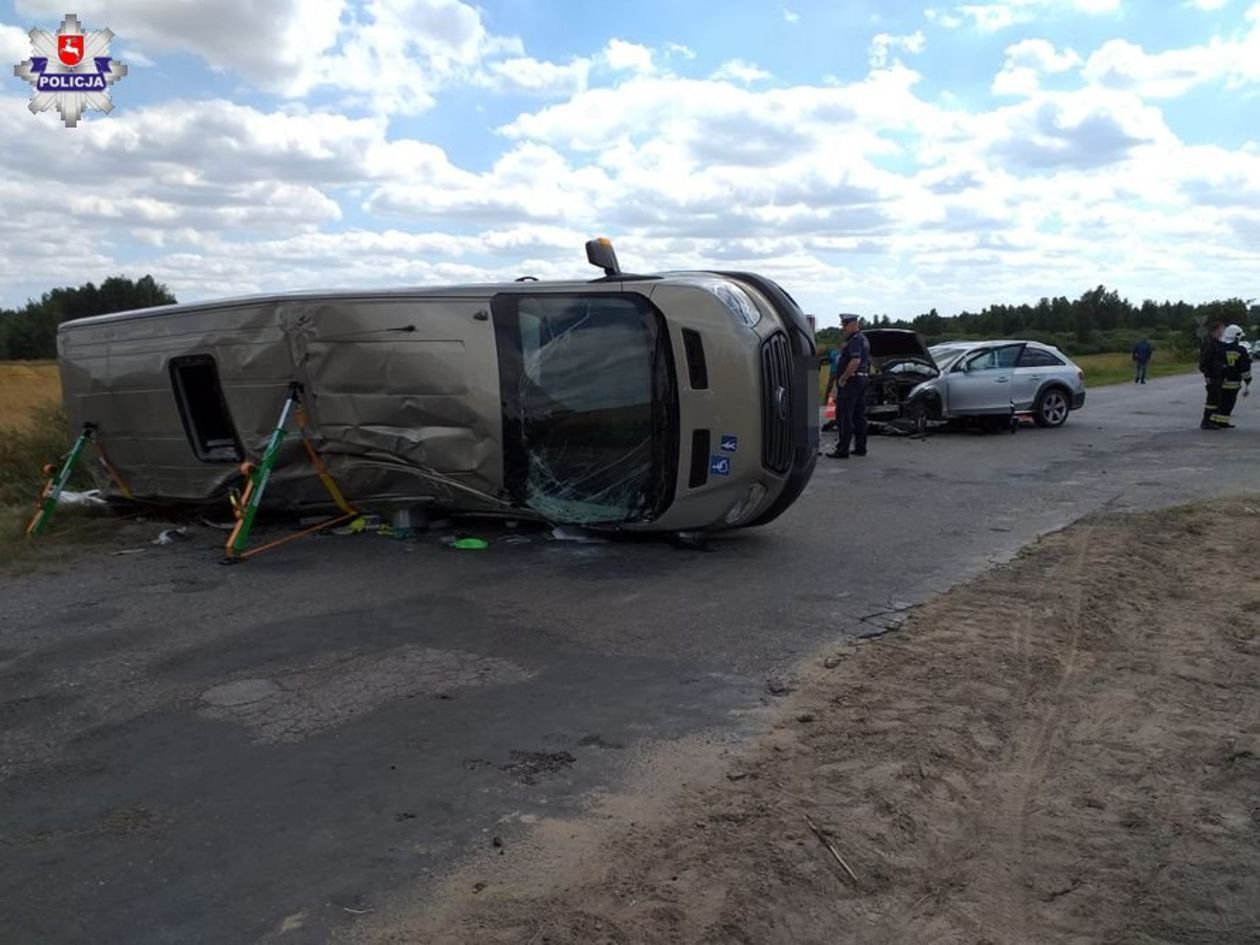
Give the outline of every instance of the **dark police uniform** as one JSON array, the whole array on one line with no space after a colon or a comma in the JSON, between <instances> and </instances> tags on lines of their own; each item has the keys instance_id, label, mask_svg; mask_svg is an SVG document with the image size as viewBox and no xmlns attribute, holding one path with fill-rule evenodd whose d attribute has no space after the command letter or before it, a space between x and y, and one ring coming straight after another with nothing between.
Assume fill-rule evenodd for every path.
<instances>
[{"instance_id":1,"label":"dark police uniform","mask_svg":"<svg viewBox=\"0 0 1260 945\"><path fill-rule=\"evenodd\" d=\"M852 361L857 360L858 364L856 372L843 387L838 387L836 401L836 415L839 438L835 449L829 456L843 458L849 455L851 441L856 455L865 455L867 451L867 434L866 401L870 363L870 346L863 333L859 331L848 337L844 345L839 351L835 362L836 378L840 377Z\"/></svg>"},{"instance_id":2,"label":"dark police uniform","mask_svg":"<svg viewBox=\"0 0 1260 945\"><path fill-rule=\"evenodd\" d=\"M1224 346L1225 368L1223 377L1219 413L1227 423L1238 398L1240 390L1244 382L1250 386L1252 379L1250 354L1243 345L1236 341Z\"/></svg>"},{"instance_id":3,"label":"dark police uniform","mask_svg":"<svg viewBox=\"0 0 1260 945\"><path fill-rule=\"evenodd\" d=\"M1218 429L1228 424L1228 418L1220 413L1222 391L1226 369L1226 347L1224 342L1209 336L1205 340L1201 348L1199 360L1199 369L1205 378L1206 388L1206 398L1201 429Z\"/></svg>"}]
</instances>

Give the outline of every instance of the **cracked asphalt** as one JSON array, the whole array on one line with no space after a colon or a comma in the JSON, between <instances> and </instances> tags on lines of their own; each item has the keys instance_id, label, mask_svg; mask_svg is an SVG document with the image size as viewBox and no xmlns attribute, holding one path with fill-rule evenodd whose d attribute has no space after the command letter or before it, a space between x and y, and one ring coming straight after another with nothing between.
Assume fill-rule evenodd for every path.
<instances>
[{"instance_id":1,"label":"cracked asphalt","mask_svg":"<svg viewBox=\"0 0 1260 945\"><path fill-rule=\"evenodd\" d=\"M702 731L733 739L755 728L798 662L830 640L894 630L907 608L1011 556L1032 539L1099 509L1145 508L1255 488L1260 416L1244 401L1234 432L1200 432L1198 378L1177 378L1091 391L1088 406L1060 430L1001 435L944 434L922 440L873 438L869 458L824 460L804 498L773 526L712 541L704 551L649 543L589 545L543 541L542 535L480 529L493 543L489 552L455 552L432 540L410 545L365 535L305 540L232 569L215 563L222 533L198 529L187 542L121 557L93 551L68 571L0 580L0 936L4 944L325 942L395 893L423 887L493 835L508 838L534 817L574 811L591 792L617 786L630 753Z\"/></svg>"}]
</instances>

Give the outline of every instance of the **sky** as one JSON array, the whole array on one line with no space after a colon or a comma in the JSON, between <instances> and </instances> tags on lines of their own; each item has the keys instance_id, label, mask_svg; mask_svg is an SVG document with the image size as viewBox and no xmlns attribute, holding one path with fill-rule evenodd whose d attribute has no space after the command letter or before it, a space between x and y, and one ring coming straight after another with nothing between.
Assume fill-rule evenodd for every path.
<instances>
[{"instance_id":1,"label":"sky","mask_svg":"<svg viewBox=\"0 0 1260 945\"><path fill-rule=\"evenodd\" d=\"M15 65L31 57L30 29L56 30L64 13L75 12L86 30L112 29L111 54L129 70L110 90L113 112L91 111L71 129L54 112L30 113L32 87L5 65L0 90L0 306L15 307L55 286L150 273L185 301L272 291L596 276L583 256L585 239L608 235L627 271L720 267L756 271L781 282L825 327L842 311L903 317L1079 294L1102 283L1134 301L1260 296L1260 0L730 0L720 5L684 0L484 0L76 0L0 0L0 61Z\"/></svg>"}]
</instances>

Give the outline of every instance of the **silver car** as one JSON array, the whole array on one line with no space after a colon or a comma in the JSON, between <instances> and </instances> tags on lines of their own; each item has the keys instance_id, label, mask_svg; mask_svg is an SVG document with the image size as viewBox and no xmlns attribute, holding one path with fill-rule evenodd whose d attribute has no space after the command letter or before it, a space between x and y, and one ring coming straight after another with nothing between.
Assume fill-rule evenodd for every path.
<instances>
[{"instance_id":1,"label":"silver car","mask_svg":"<svg viewBox=\"0 0 1260 945\"><path fill-rule=\"evenodd\" d=\"M1013 414L1030 414L1039 427L1059 427L1066 421L1071 411L1082 408L1086 397L1083 371L1057 348L1032 341L988 341L984 342L950 342L934 346L927 352L939 371L939 375L918 385L909 393L904 410L906 417L931 421L944 421L974 417L1009 417Z\"/></svg>"}]
</instances>

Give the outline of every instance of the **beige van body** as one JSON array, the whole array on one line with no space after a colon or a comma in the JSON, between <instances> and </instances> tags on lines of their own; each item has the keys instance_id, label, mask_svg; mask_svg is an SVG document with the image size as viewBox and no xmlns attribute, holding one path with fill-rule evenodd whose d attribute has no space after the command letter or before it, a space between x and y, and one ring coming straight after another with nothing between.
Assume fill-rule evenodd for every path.
<instances>
[{"instance_id":1,"label":"beige van body","mask_svg":"<svg viewBox=\"0 0 1260 945\"><path fill-rule=\"evenodd\" d=\"M805 318L782 289L753 275L681 274L556 283L523 282L450 288L276 295L164 307L77 320L62 325L58 340L65 401L76 427L93 422L104 454L133 497L172 504L225 502L230 489L241 484L240 463L263 453L293 381L302 386L307 434L345 495L360 509L430 508L640 531L676 531L745 526L776 518L800 493L812 472L817 445L816 364ZM267 488L265 504L271 508L318 509L329 502L297 436L288 437ZM99 467L93 473L110 497L121 498L122 488Z\"/></svg>"}]
</instances>

